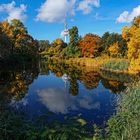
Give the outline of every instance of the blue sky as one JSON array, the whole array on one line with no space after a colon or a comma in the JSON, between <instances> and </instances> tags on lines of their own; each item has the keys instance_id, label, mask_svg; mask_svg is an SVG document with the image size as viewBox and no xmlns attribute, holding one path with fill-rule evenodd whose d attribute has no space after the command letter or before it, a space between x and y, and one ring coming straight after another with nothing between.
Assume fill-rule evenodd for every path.
<instances>
[{"instance_id":1,"label":"blue sky","mask_svg":"<svg viewBox=\"0 0 140 140\"><path fill-rule=\"evenodd\" d=\"M83 36L84 34L89 33L93 33L97 34L101 36L104 32L108 31L113 32L117 32L121 33L122 26L129 25L134 17L140 15L140 0L84 0L13 0L15 1L7 0L0 0L0 22L7 18L9 21L14 18L17 18L23 21L29 32L35 39L43 39L52 41L53 40L60 37L60 34L63 29L63 21L67 14L68 27L70 28L75 25L79 27L79 34Z\"/></svg>"}]
</instances>

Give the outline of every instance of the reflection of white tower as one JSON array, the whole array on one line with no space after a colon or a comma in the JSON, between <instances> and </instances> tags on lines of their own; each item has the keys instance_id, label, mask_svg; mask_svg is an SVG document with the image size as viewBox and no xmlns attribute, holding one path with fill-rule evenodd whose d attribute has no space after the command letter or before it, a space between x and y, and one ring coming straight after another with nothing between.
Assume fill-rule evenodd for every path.
<instances>
[{"instance_id":1,"label":"reflection of white tower","mask_svg":"<svg viewBox=\"0 0 140 140\"><path fill-rule=\"evenodd\" d=\"M67 39L69 35L69 31L67 27L67 23L65 19L64 27L64 31L61 32L61 37L63 37L65 42L66 43L67 43Z\"/></svg>"},{"instance_id":2,"label":"reflection of white tower","mask_svg":"<svg viewBox=\"0 0 140 140\"><path fill-rule=\"evenodd\" d=\"M64 74L62 77L63 82L64 80L65 91L66 93L67 86L67 82L69 78L68 78L67 74Z\"/></svg>"}]
</instances>

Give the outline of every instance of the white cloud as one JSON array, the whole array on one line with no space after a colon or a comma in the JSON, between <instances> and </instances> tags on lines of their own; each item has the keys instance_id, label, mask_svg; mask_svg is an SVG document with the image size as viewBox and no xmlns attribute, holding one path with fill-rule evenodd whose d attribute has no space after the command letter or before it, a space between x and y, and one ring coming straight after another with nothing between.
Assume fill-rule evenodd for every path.
<instances>
[{"instance_id":1,"label":"white cloud","mask_svg":"<svg viewBox=\"0 0 140 140\"><path fill-rule=\"evenodd\" d=\"M117 22L120 23L126 23L124 22L128 23L132 22L134 18L140 15L140 5L137 6L137 7L132 10L132 12L125 11L117 18Z\"/></svg>"},{"instance_id":2,"label":"white cloud","mask_svg":"<svg viewBox=\"0 0 140 140\"><path fill-rule=\"evenodd\" d=\"M4 4L0 4L0 12L4 12L8 14L8 17L7 18L9 21L13 19L18 19L24 21L26 17L25 13L26 11L26 5L22 4L18 7L16 7L16 5L15 1L10 2L12 3Z\"/></svg>"},{"instance_id":3,"label":"white cloud","mask_svg":"<svg viewBox=\"0 0 140 140\"><path fill-rule=\"evenodd\" d=\"M93 7L97 7L95 8L100 7L100 0L82 0L79 4L78 8L76 8L80 11L83 11L83 14L87 14L91 13L91 12L93 8Z\"/></svg>"},{"instance_id":4,"label":"white cloud","mask_svg":"<svg viewBox=\"0 0 140 140\"><path fill-rule=\"evenodd\" d=\"M111 20L112 18L103 16L98 13L97 13L92 17L95 18L97 20L103 21L107 20ZM115 19L113 19L113 20L114 20Z\"/></svg>"},{"instance_id":5,"label":"white cloud","mask_svg":"<svg viewBox=\"0 0 140 140\"><path fill-rule=\"evenodd\" d=\"M38 14L36 18L38 21L49 22L59 22L64 21L65 17L68 16L73 16L75 15L75 11L81 11L85 14L87 14L91 12L94 6L95 7L99 7L100 5L100 0L81 0L83 1L75 0L55 0L55 3L54 0L46 0L41 6L38 10Z\"/></svg>"},{"instance_id":6,"label":"white cloud","mask_svg":"<svg viewBox=\"0 0 140 140\"><path fill-rule=\"evenodd\" d=\"M59 22L64 20L66 15L74 15L75 13L74 9L76 1L77 0L55 0L55 3L54 0L46 0L44 4L42 4L42 5L38 10L38 14L36 18L38 20L46 22Z\"/></svg>"}]
</instances>

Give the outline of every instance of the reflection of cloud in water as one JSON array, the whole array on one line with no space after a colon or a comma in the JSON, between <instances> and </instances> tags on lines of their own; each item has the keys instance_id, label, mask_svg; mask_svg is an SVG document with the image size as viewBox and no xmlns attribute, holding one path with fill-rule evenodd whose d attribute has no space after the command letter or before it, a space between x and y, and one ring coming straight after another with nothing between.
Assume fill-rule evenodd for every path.
<instances>
[{"instance_id":1,"label":"reflection of cloud in water","mask_svg":"<svg viewBox=\"0 0 140 140\"><path fill-rule=\"evenodd\" d=\"M40 98L40 101L51 111L56 113L60 112L61 113L67 113L70 106L72 109L76 109L76 107L73 103L72 105L72 100L68 100L70 99L65 95L64 91L55 89L42 89L44 90L40 90L39 89L38 94Z\"/></svg>"},{"instance_id":2,"label":"reflection of cloud in water","mask_svg":"<svg viewBox=\"0 0 140 140\"><path fill-rule=\"evenodd\" d=\"M94 103L92 98L90 97L83 97L85 96L81 97L75 97L68 95L65 94L63 90L59 89L55 89L49 88L51 89L46 89L38 90L37 95L38 93L39 99L50 111L51 111L55 113L60 113L65 114L69 112L71 110L78 110L79 108L88 109L92 109L99 108L100 104L97 102Z\"/></svg>"},{"instance_id":3,"label":"reflection of cloud in water","mask_svg":"<svg viewBox=\"0 0 140 140\"><path fill-rule=\"evenodd\" d=\"M93 103L93 99L90 97L86 97L84 98L79 101L80 106L87 109L99 109L100 107L100 103L99 102Z\"/></svg>"}]
</instances>

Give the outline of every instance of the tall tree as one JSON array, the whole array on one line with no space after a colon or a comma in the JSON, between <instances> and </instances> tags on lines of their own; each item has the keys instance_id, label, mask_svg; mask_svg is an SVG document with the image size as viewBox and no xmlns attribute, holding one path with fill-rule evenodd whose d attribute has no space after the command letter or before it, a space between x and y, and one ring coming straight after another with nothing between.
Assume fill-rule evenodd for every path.
<instances>
[{"instance_id":1,"label":"tall tree","mask_svg":"<svg viewBox=\"0 0 140 140\"><path fill-rule=\"evenodd\" d=\"M70 40L68 49L67 50L67 55L71 57L76 56L80 56L81 55L81 51L79 47L79 37L78 28L75 26L73 26L69 31Z\"/></svg>"},{"instance_id":2,"label":"tall tree","mask_svg":"<svg viewBox=\"0 0 140 140\"><path fill-rule=\"evenodd\" d=\"M76 47L78 44L79 39L78 28L75 26L73 26L69 31L70 41L69 46L72 47Z\"/></svg>"}]
</instances>

